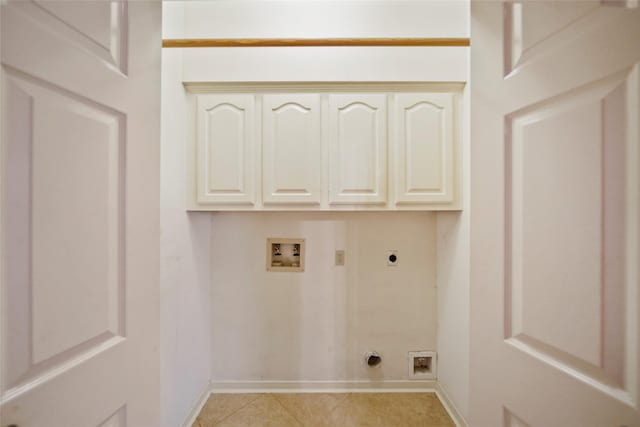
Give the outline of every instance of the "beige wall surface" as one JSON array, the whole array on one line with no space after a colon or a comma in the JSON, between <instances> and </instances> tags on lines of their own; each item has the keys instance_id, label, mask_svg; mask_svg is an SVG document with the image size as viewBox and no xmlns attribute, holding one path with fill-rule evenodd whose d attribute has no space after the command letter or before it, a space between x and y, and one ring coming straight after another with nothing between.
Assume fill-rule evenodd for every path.
<instances>
[{"instance_id":1,"label":"beige wall surface","mask_svg":"<svg viewBox=\"0 0 640 427\"><path fill-rule=\"evenodd\" d=\"M221 213L212 215L211 261L212 273L212 381L262 381L408 380L408 351L434 350L436 343L436 236L435 213ZM265 267L266 241L268 237L306 238L305 272L268 272ZM370 350L378 351L384 360L379 367L369 368L364 362L364 354ZM387 266L387 250L398 250L398 266ZM345 250L345 266L335 266L335 250Z\"/></svg>"}]
</instances>

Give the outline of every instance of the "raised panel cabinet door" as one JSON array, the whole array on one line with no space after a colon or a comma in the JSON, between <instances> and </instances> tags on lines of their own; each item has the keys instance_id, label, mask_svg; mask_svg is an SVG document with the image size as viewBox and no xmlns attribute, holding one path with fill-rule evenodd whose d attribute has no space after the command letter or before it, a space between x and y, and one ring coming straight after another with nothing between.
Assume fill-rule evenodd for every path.
<instances>
[{"instance_id":1,"label":"raised panel cabinet door","mask_svg":"<svg viewBox=\"0 0 640 427\"><path fill-rule=\"evenodd\" d=\"M250 94L206 94L197 96L197 163L196 182L197 202L201 204L253 205L255 201L255 147L254 124L255 96Z\"/></svg>"},{"instance_id":2,"label":"raised panel cabinet door","mask_svg":"<svg viewBox=\"0 0 640 427\"><path fill-rule=\"evenodd\" d=\"M263 203L268 204L288 203L301 204L321 204L322 168L322 153L320 119L320 94L268 94L263 97L263 159L262 178Z\"/></svg>"},{"instance_id":3,"label":"raised panel cabinet door","mask_svg":"<svg viewBox=\"0 0 640 427\"><path fill-rule=\"evenodd\" d=\"M396 95L394 107L396 118L396 129L394 141L395 155L395 201L398 205L409 204L453 203L455 188L454 174L455 164L453 97L452 93L402 93Z\"/></svg>"},{"instance_id":4,"label":"raised panel cabinet door","mask_svg":"<svg viewBox=\"0 0 640 427\"><path fill-rule=\"evenodd\" d=\"M329 193L329 203L334 204L385 204L387 196L387 120L386 103L387 98L385 94L331 94L329 98L329 136L330 140L329 175L330 184Z\"/></svg>"}]
</instances>

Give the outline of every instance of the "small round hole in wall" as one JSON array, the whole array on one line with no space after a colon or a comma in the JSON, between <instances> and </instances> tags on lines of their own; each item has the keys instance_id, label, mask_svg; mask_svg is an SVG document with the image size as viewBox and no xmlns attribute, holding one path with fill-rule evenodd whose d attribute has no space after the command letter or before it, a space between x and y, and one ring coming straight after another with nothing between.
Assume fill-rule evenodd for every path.
<instances>
[{"instance_id":1,"label":"small round hole in wall","mask_svg":"<svg viewBox=\"0 0 640 427\"><path fill-rule=\"evenodd\" d=\"M398 251L396 250L391 250L387 251L387 265L390 266L397 266L399 261Z\"/></svg>"}]
</instances>

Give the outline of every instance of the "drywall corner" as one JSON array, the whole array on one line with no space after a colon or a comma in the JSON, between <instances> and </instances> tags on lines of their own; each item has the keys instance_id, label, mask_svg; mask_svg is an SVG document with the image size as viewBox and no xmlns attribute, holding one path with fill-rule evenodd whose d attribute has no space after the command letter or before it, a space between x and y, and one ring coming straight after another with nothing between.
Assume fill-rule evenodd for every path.
<instances>
[{"instance_id":1,"label":"drywall corner","mask_svg":"<svg viewBox=\"0 0 640 427\"><path fill-rule=\"evenodd\" d=\"M461 137L463 181L463 210L459 212L438 212L437 217L437 270L438 328L437 332L438 364L438 382L445 391L450 401L457 409L463 418L468 418L469 400L469 340L470 256L470 215L469 206L470 172L469 168L470 160L469 101L469 84L467 84L463 92L462 109L463 133Z\"/></svg>"},{"instance_id":2,"label":"drywall corner","mask_svg":"<svg viewBox=\"0 0 640 427\"><path fill-rule=\"evenodd\" d=\"M208 388L210 376L210 292L209 251L210 215L206 213L187 213L185 209L185 144L187 137L187 111L188 99L182 84L182 53L180 49L164 49L162 55L161 193L161 342L160 346L161 366L161 426L166 427L175 427L183 424L201 395L203 389ZM167 37L174 33L179 33L184 20L184 7L182 2L163 2L163 36Z\"/></svg>"}]
</instances>

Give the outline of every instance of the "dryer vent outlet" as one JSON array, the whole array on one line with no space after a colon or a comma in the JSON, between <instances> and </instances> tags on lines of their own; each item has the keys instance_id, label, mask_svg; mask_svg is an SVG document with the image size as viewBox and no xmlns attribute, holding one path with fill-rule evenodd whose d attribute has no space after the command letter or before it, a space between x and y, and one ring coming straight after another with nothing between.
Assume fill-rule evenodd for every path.
<instances>
[{"instance_id":1,"label":"dryer vent outlet","mask_svg":"<svg viewBox=\"0 0 640 427\"><path fill-rule=\"evenodd\" d=\"M365 357L365 361L369 367L373 367L377 366L381 364L382 360L381 356L378 353L374 351L375 352L370 352L366 353Z\"/></svg>"}]
</instances>

